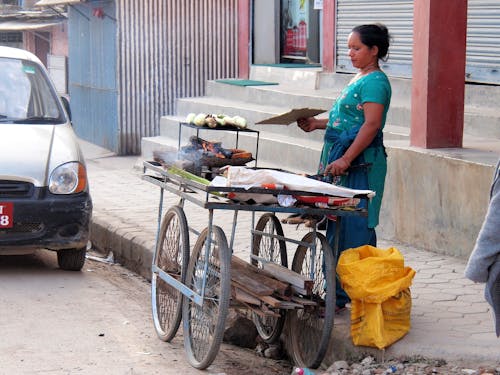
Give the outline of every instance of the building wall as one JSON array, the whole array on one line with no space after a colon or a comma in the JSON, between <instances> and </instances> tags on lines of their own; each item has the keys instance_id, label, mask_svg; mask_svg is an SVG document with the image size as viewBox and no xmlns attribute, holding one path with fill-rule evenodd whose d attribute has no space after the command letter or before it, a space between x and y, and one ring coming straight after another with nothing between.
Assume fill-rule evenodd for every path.
<instances>
[{"instance_id":1,"label":"building wall","mask_svg":"<svg viewBox=\"0 0 500 375\"><path fill-rule=\"evenodd\" d=\"M68 27L66 22L64 22L59 25L52 27L51 30L52 39L51 46L51 54L55 55L64 56L68 56Z\"/></svg>"},{"instance_id":2,"label":"building wall","mask_svg":"<svg viewBox=\"0 0 500 375\"><path fill-rule=\"evenodd\" d=\"M140 154L141 138L159 135L159 125L161 116L176 113L176 98L205 95L205 85L207 80L238 77L238 56L237 51L238 23L237 0L172 0L167 2L158 0L117 0L117 69L119 98L120 154Z\"/></svg>"},{"instance_id":3,"label":"building wall","mask_svg":"<svg viewBox=\"0 0 500 375\"><path fill-rule=\"evenodd\" d=\"M43 35L44 40L48 32L48 38L49 48L48 53L54 55L68 56L68 40L67 23L64 22L59 25L35 30L25 31L23 33L23 48L33 53L37 54L37 36ZM43 62L48 57L38 56Z\"/></svg>"},{"instance_id":4,"label":"building wall","mask_svg":"<svg viewBox=\"0 0 500 375\"><path fill-rule=\"evenodd\" d=\"M74 5L69 8L68 32L69 36L69 91L74 127L79 137L83 139L118 153L120 149L119 138L120 126L117 115L118 108L117 104L119 94L117 90L116 47L116 16L115 1L108 0ZM94 13L95 8L102 8L104 16L98 16Z\"/></svg>"}]
</instances>

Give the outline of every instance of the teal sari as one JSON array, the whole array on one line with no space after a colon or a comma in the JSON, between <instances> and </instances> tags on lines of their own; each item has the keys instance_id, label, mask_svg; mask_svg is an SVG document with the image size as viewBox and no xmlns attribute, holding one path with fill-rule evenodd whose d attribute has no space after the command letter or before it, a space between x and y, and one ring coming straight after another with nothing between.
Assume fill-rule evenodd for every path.
<instances>
[{"instance_id":1,"label":"teal sari","mask_svg":"<svg viewBox=\"0 0 500 375\"><path fill-rule=\"evenodd\" d=\"M377 239L375 229L379 221L379 215L384 188L387 165L382 130L385 124L386 116L390 104L391 94L391 87L386 75L382 72L377 71L364 76L348 85L341 93L330 112L324 139L324 144L318 169L318 173L323 173L327 165L341 157L356 137L365 119L363 109L363 103L372 102L383 104L384 110L381 128L372 142L351 164L352 169L347 174L340 177L339 185L356 189L367 189L375 191L376 195L370 201L362 200L358 206L362 208L368 208L368 217L343 217L340 221L338 254L335 254L335 260L345 249L368 245L376 246ZM337 276L336 289L336 305L342 308L350 299L342 288ZM336 223L328 220L326 236L330 244L334 249ZM356 169L357 165L366 165Z\"/></svg>"}]
</instances>

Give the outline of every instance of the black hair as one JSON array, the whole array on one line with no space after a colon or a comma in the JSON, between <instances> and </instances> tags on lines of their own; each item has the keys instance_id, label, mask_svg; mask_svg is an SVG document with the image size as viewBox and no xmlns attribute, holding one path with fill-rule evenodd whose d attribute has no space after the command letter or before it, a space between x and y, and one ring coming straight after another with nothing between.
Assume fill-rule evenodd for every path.
<instances>
[{"instance_id":1,"label":"black hair","mask_svg":"<svg viewBox=\"0 0 500 375\"><path fill-rule=\"evenodd\" d=\"M383 60L387 56L390 42L390 37L388 29L385 25L378 23L376 24L370 24L360 25L353 28L352 31L358 33L360 37L361 42L372 49L373 45L378 47L378 58Z\"/></svg>"}]
</instances>

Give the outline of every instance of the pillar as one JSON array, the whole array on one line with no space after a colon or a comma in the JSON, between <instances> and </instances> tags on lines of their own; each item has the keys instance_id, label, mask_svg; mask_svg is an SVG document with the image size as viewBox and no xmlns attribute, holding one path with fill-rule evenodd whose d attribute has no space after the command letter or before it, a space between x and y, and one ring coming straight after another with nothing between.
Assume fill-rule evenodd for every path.
<instances>
[{"instance_id":1,"label":"pillar","mask_svg":"<svg viewBox=\"0 0 500 375\"><path fill-rule=\"evenodd\" d=\"M322 24L323 34L323 59L322 63L323 71L331 73L334 72L335 62L336 43L335 36L336 4L336 0L323 0L323 20Z\"/></svg>"},{"instance_id":2,"label":"pillar","mask_svg":"<svg viewBox=\"0 0 500 375\"><path fill-rule=\"evenodd\" d=\"M414 2L414 27L412 93L411 126L410 145L418 147L431 148L462 147L463 133L465 78L465 63L467 20L467 0L420 0Z\"/></svg>"},{"instance_id":3,"label":"pillar","mask_svg":"<svg viewBox=\"0 0 500 375\"><path fill-rule=\"evenodd\" d=\"M250 64L249 54L250 38L251 38L250 31L250 0L239 0L238 3L238 74L239 78L245 79L249 78Z\"/></svg>"}]
</instances>

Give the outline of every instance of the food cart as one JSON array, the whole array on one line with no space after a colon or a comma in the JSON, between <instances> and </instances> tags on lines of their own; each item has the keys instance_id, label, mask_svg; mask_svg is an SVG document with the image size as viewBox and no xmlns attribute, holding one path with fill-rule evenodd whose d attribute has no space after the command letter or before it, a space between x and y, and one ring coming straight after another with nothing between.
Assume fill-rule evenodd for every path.
<instances>
[{"instance_id":1,"label":"food cart","mask_svg":"<svg viewBox=\"0 0 500 375\"><path fill-rule=\"evenodd\" d=\"M296 189L293 184L285 190L281 184L260 184L250 187L218 185L184 170L156 161L145 161L142 179L160 187L160 199L158 211L158 233L152 267L152 306L155 328L161 340L170 342L183 322L184 345L189 363L196 368L205 370L215 359L222 341L228 309L234 306L247 308L252 311L257 329L264 341L269 342L279 339L286 319L293 328L289 332L291 355L296 365L317 369L327 352L334 321L335 309L335 256L338 243L333 250L314 224L303 238L295 239L286 235L276 213L298 214L316 218L325 216L335 217L338 231L341 219L347 216L366 216L368 211L351 206L335 205L334 200L340 196L327 195L334 205L302 203L284 205L275 202L257 203L253 200L238 200L238 196L273 197L302 197L307 203L310 199L325 197L325 193ZM246 262L232 255L239 211L250 211L252 216L250 262ZM206 226L200 233L190 226L184 210L186 204L193 204L205 210L208 214ZM233 212L232 228L228 239L222 228L214 220L215 210L228 210ZM165 191L179 196L179 203L163 211L163 195ZM287 243L297 245L291 266L288 267ZM366 191L350 191L352 199L369 199L370 193ZM255 167L248 170L254 171L288 176L286 172L261 169ZM191 249L190 232L197 238ZM339 202L346 200L346 195L341 196Z\"/></svg>"}]
</instances>

